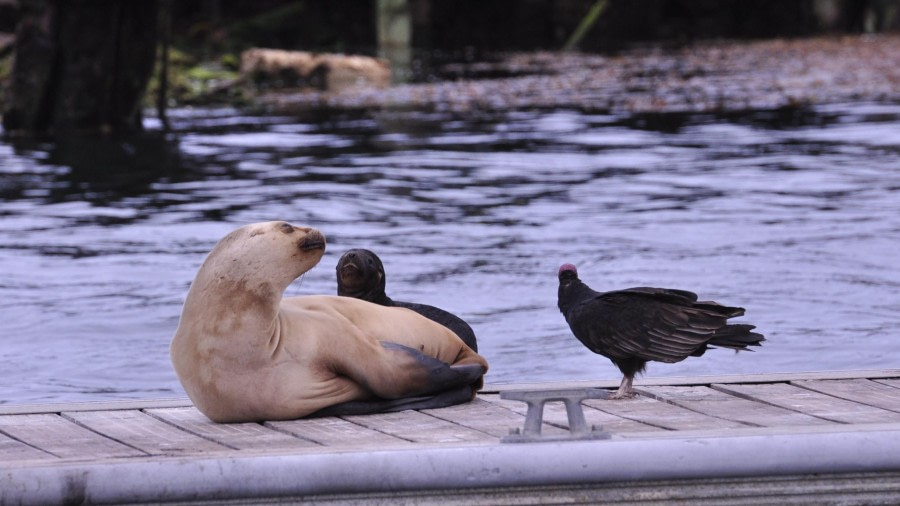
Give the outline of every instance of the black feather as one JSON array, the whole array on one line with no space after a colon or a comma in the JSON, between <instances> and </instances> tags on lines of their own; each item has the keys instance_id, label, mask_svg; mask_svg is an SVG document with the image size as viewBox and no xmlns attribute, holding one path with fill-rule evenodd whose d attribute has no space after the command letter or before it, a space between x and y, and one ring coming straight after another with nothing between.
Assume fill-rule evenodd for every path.
<instances>
[{"instance_id":1,"label":"black feather","mask_svg":"<svg viewBox=\"0 0 900 506\"><path fill-rule=\"evenodd\" d=\"M746 324L727 324L728 319L745 314L743 308L726 306L710 301L698 301L697 295L689 291L661 288L639 287L607 292L594 291L580 280L574 266L567 264L559 269L558 306L576 338L590 350L610 359L625 376L629 387L631 378L643 371L648 361L671 363L682 361L689 356L701 356L710 347L724 347L742 351L749 346L758 346L766 338L752 330L756 327Z\"/></svg>"}]
</instances>

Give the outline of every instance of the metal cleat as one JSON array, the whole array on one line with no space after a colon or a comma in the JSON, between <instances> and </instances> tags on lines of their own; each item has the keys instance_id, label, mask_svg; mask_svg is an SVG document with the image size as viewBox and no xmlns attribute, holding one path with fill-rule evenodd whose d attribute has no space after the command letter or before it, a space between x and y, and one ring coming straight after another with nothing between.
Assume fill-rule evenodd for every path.
<instances>
[{"instance_id":1,"label":"metal cleat","mask_svg":"<svg viewBox=\"0 0 900 506\"><path fill-rule=\"evenodd\" d=\"M584 415L581 402L586 399L607 399L609 394L606 390L596 389L572 389L568 390L512 391L500 392L500 399L523 401L529 406L527 412L523 431L517 428L510 430L510 435L501 437L501 443L538 442L563 441L597 439L607 439L611 437L609 433L602 431L602 427L593 426L588 427ZM549 401L557 401L565 403L568 419L569 433L562 435L541 435L544 404Z\"/></svg>"}]
</instances>

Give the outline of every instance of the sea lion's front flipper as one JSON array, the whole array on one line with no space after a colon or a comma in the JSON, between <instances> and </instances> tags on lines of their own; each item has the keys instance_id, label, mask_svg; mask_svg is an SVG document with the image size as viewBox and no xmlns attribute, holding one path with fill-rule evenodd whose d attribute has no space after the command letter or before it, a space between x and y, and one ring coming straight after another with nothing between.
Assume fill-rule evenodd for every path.
<instances>
[{"instance_id":1,"label":"sea lion's front flipper","mask_svg":"<svg viewBox=\"0 0 900 506\"><path fill-rule=\"evenodd\" d=\"M414 348L392 342L382 341L380 345L387 350L406 354L416 362L410 365L418 370L412 372L417 376L421 376L419 389L415 394L429 394L452 389L477 383L480 388L480 380L487 370L480 364L451 365L427 355Z\"/></svg>"},{"instance_id":2,"label":"sea lion's front flipper","mask_svg":"<svg viewBox=\"0 0 900 506\"><path fill-rule=\"evenodd\" d=\"M402 411L407 410L432 409L446 407L467 402L472 399L473 389L469 386L462 386L454 389L441 392L435 395L411 397L390 400L382 399L376 399L364 401L351 401L328 407L314 413L310 417L361 415Z\"/></svg>"}]
</instances>

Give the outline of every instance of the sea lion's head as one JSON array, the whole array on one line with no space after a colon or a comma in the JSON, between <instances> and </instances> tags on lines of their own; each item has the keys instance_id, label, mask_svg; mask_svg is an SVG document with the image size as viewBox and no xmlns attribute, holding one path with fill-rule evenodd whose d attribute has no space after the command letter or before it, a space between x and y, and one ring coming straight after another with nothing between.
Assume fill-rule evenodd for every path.
<instances>
[{"instance_id":1,"label":"sea lion's head","mask_svg":"<svg viewBox=\"0 0 900 506\"><path fill-rule=\"evenodd\" d=\"M338 295L353 297L373 302L385 297L385 288L386 282L384 268L380 259L374 252L364 249L351 249L344 253L339 260L336 267L336 273L338 285Z\"/></svg>"},{"instance_id":2,"label":"sea lion's head","mask_svg":"<svg viewBox=\"0 0 900 506\"><path fill-rule=\"evenodd\" d=\"M207 284L218 285L224 282L236 283L251 289L264 286L267 292L279 295L292 281L312 268L319 262L325 252L326 242L325 236L315 228L296 226L284 221L272 221L247 225L239 228L226 235L211 251L198 276L199 281L201 276Z\"/></svg>"}]
</instances>

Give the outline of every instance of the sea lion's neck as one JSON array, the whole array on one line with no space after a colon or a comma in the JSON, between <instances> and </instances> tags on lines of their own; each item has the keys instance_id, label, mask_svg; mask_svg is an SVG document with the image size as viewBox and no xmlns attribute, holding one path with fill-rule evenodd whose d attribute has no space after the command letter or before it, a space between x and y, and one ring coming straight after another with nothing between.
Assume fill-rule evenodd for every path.
<instances>
[{"instance_id":1,"label":"sea lion's neck","mask_svg":"<svg viewBox=\"0 0 900 506\"><path fill-rule=\"evenodd\" d=\"M382 288L377 286L368 290L350 290L340 284L338 290L338 295L356 298L362 300L385 306L393 306L395 301L388 297Z\"/></svg>"},{"instance_id":2,"label":"sea lion's neck","mask_svg":"<svg viewBox=\"0 0 900 506\"><path fill-rule=\"evenodd\" d=\"M201 286L192 286L184 307L184 312L194 314L191 320L200 324L205 334L240 336L245 339L249 336L258 336L264 340L277 319L282 291L265 282L253 286L243 282L220 280L219 282Z\"/></svg>"},{"instance_id":3,"label":"sea lion's neck","mask_svg":"<svg viewBox=\"0 0 900 506\"><path fill-rule=\"evenodd\" d=\"M293 279L289 273L264 272L272 267L260 262L251 262L241 265L226 261L227 259L210 257L201 268L190 289L184 306L183 321L185 315L192 315L187 320L199 325L198 331L202 334L234 337L245 341L248 337L267 341L276 321L283 292Z\"/></svg>"}]
</instances>

